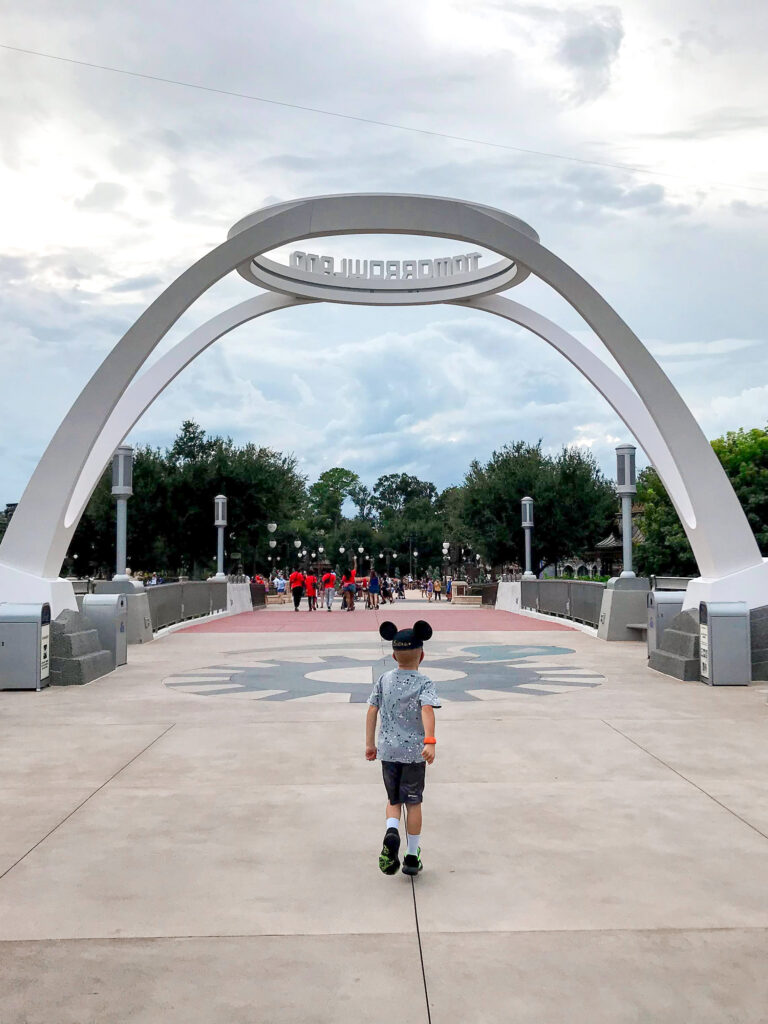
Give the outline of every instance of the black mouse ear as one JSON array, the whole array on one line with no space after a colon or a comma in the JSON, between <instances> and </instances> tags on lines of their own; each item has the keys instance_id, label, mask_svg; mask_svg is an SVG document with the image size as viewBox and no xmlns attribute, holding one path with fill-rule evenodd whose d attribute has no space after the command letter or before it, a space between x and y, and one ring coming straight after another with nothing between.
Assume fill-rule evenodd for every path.
<instances>
[{"instance_id":1,"label":"black mouse ear","mask_svg":"<svg viewBox=\"0 0 768 1024\"><path fill-rule=\"evenodd\" d=\"M393 640L398 631L397 625L390 621L385 621L380 625L379 630L380 636L387 641Z\"/></svg>"},{"instance_id":2,"label":"black mouse ear","mask_svg":"<svg viewBox=\"0 0 768 1024\"><path fill-rule=\"evenodd\" d=\"M421 641L427 641L432 637L433 633L432 627L425 620L418 620L413 627L414 636Z\"/></svg>"}]
</instances>

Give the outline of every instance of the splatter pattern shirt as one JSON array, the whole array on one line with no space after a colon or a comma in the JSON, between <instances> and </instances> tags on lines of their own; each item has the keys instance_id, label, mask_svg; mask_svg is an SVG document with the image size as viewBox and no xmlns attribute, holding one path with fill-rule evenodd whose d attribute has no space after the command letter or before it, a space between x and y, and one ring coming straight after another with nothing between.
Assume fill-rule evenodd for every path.
<instances>
[{"instance_id":1,"label":"splatter pattern shirt","mask_svg":"<svg viewBox=\"0 0 768 1024\"><path fill-rule=\"evenodd\" d=\"M425 735L421 715L421 706L441 707L432 679L418 671L398 668L384 673L375 684L368 702L379 709L380 719L377 752L380 760L404 763L420 763Z\"/></svg>"}]
</instances>

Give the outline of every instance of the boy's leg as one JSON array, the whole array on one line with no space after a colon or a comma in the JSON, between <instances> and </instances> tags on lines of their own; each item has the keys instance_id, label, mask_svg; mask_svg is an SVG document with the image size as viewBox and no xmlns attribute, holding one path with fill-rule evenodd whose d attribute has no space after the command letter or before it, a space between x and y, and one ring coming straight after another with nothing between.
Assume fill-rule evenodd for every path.
<instances>
[{"instance_id":1,"label":"boy's leg","mask_svg":"<svg viewBox=\"0 0 768 1024\"><path fill-rule=\"evenodd\" d=\"M411 835L420 836L422 829L422 804L406 805L406 823L407 833L410 838Z\"/></svg>"},{"instance_id":2,"label":"boy's leg","mask_svg":"<svg viewBox=\"0 0 768 1024\"><path fill-rule=\"evenodd\" d=\"M420 853L420 840L422 828L422 800L425 781L426 767L425 762L406 765L403 772L400 795L405 805L407 848L406 854L403 859L402 870L406 875L417 875L422 868Z\"/></svg>"},{"instance_id":3,"label":"boy's leg","mask_svg":"<svg viewBox=\"0 0 768 1024\"><path fill-rule=\"evenodd\" d=\"M379 867L382 872L388 875L396 874L400 867L399 851L400 843L399 820L400 822L401 805L392 801L398 797L400 778L402 773L403 765L398 763L382 761L382 774L388 800L386 808L386 829L382 847L379 857Z\"/></svg>"}]
</instances>

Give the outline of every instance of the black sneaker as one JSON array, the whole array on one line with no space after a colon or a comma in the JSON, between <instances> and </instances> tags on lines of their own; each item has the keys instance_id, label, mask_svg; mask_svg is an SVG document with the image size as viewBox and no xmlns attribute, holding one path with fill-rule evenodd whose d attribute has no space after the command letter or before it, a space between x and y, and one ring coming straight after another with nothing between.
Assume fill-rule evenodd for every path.
<instances>
[{"instance_id":1,"label":"black sneaker","mask_svg":"<svg viewBox=\"0 0 768 1024\"><path fill-rule=\"evenodd\" d=\"M423 870L423 866L420 855L420 846L416 855L407 853L403 859L402 872L407 875L416 875Z\"/></svg>"},{"instance_id":2,"label":"black sneaker","mask_svg":"<svg viewBox=\"0 0 768 1024\"><path fill-rule=\"evenodd\" d=\"M382 848L379 858L379 866L381 871L388 875L394 875L400 869L400 861L398 856L400 844L400 837L398 828L391 827L387 829L384 839Z\"/></svg>"}]
</instances>

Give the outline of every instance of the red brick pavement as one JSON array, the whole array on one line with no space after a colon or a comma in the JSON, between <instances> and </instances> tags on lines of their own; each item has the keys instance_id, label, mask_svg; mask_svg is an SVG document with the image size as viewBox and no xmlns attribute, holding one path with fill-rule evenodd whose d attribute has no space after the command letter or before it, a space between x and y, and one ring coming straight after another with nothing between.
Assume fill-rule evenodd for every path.
<instances>
[{"instance_id":1,"label":"red brick pavement","mask_svg":"<svg viewBox=\"0 0 768 1024\"><path fill-rule=\"evenodd\" d=\"M178 631L196 633L282 633L370 632L377 630L377 619L373 612L360 607L352 613L335 610L330 613L324 610L309 612L304 607L296 614L292 609L262 610L218 618ZM489 608L437 609L430 607L403 607L393 606L378 610L378 621L389 619L401 628L411 626L419 617L428 620L435 631L572 631L570 627L557 620L539 620L509 612Z\"/></svg>"}]
</instances>

